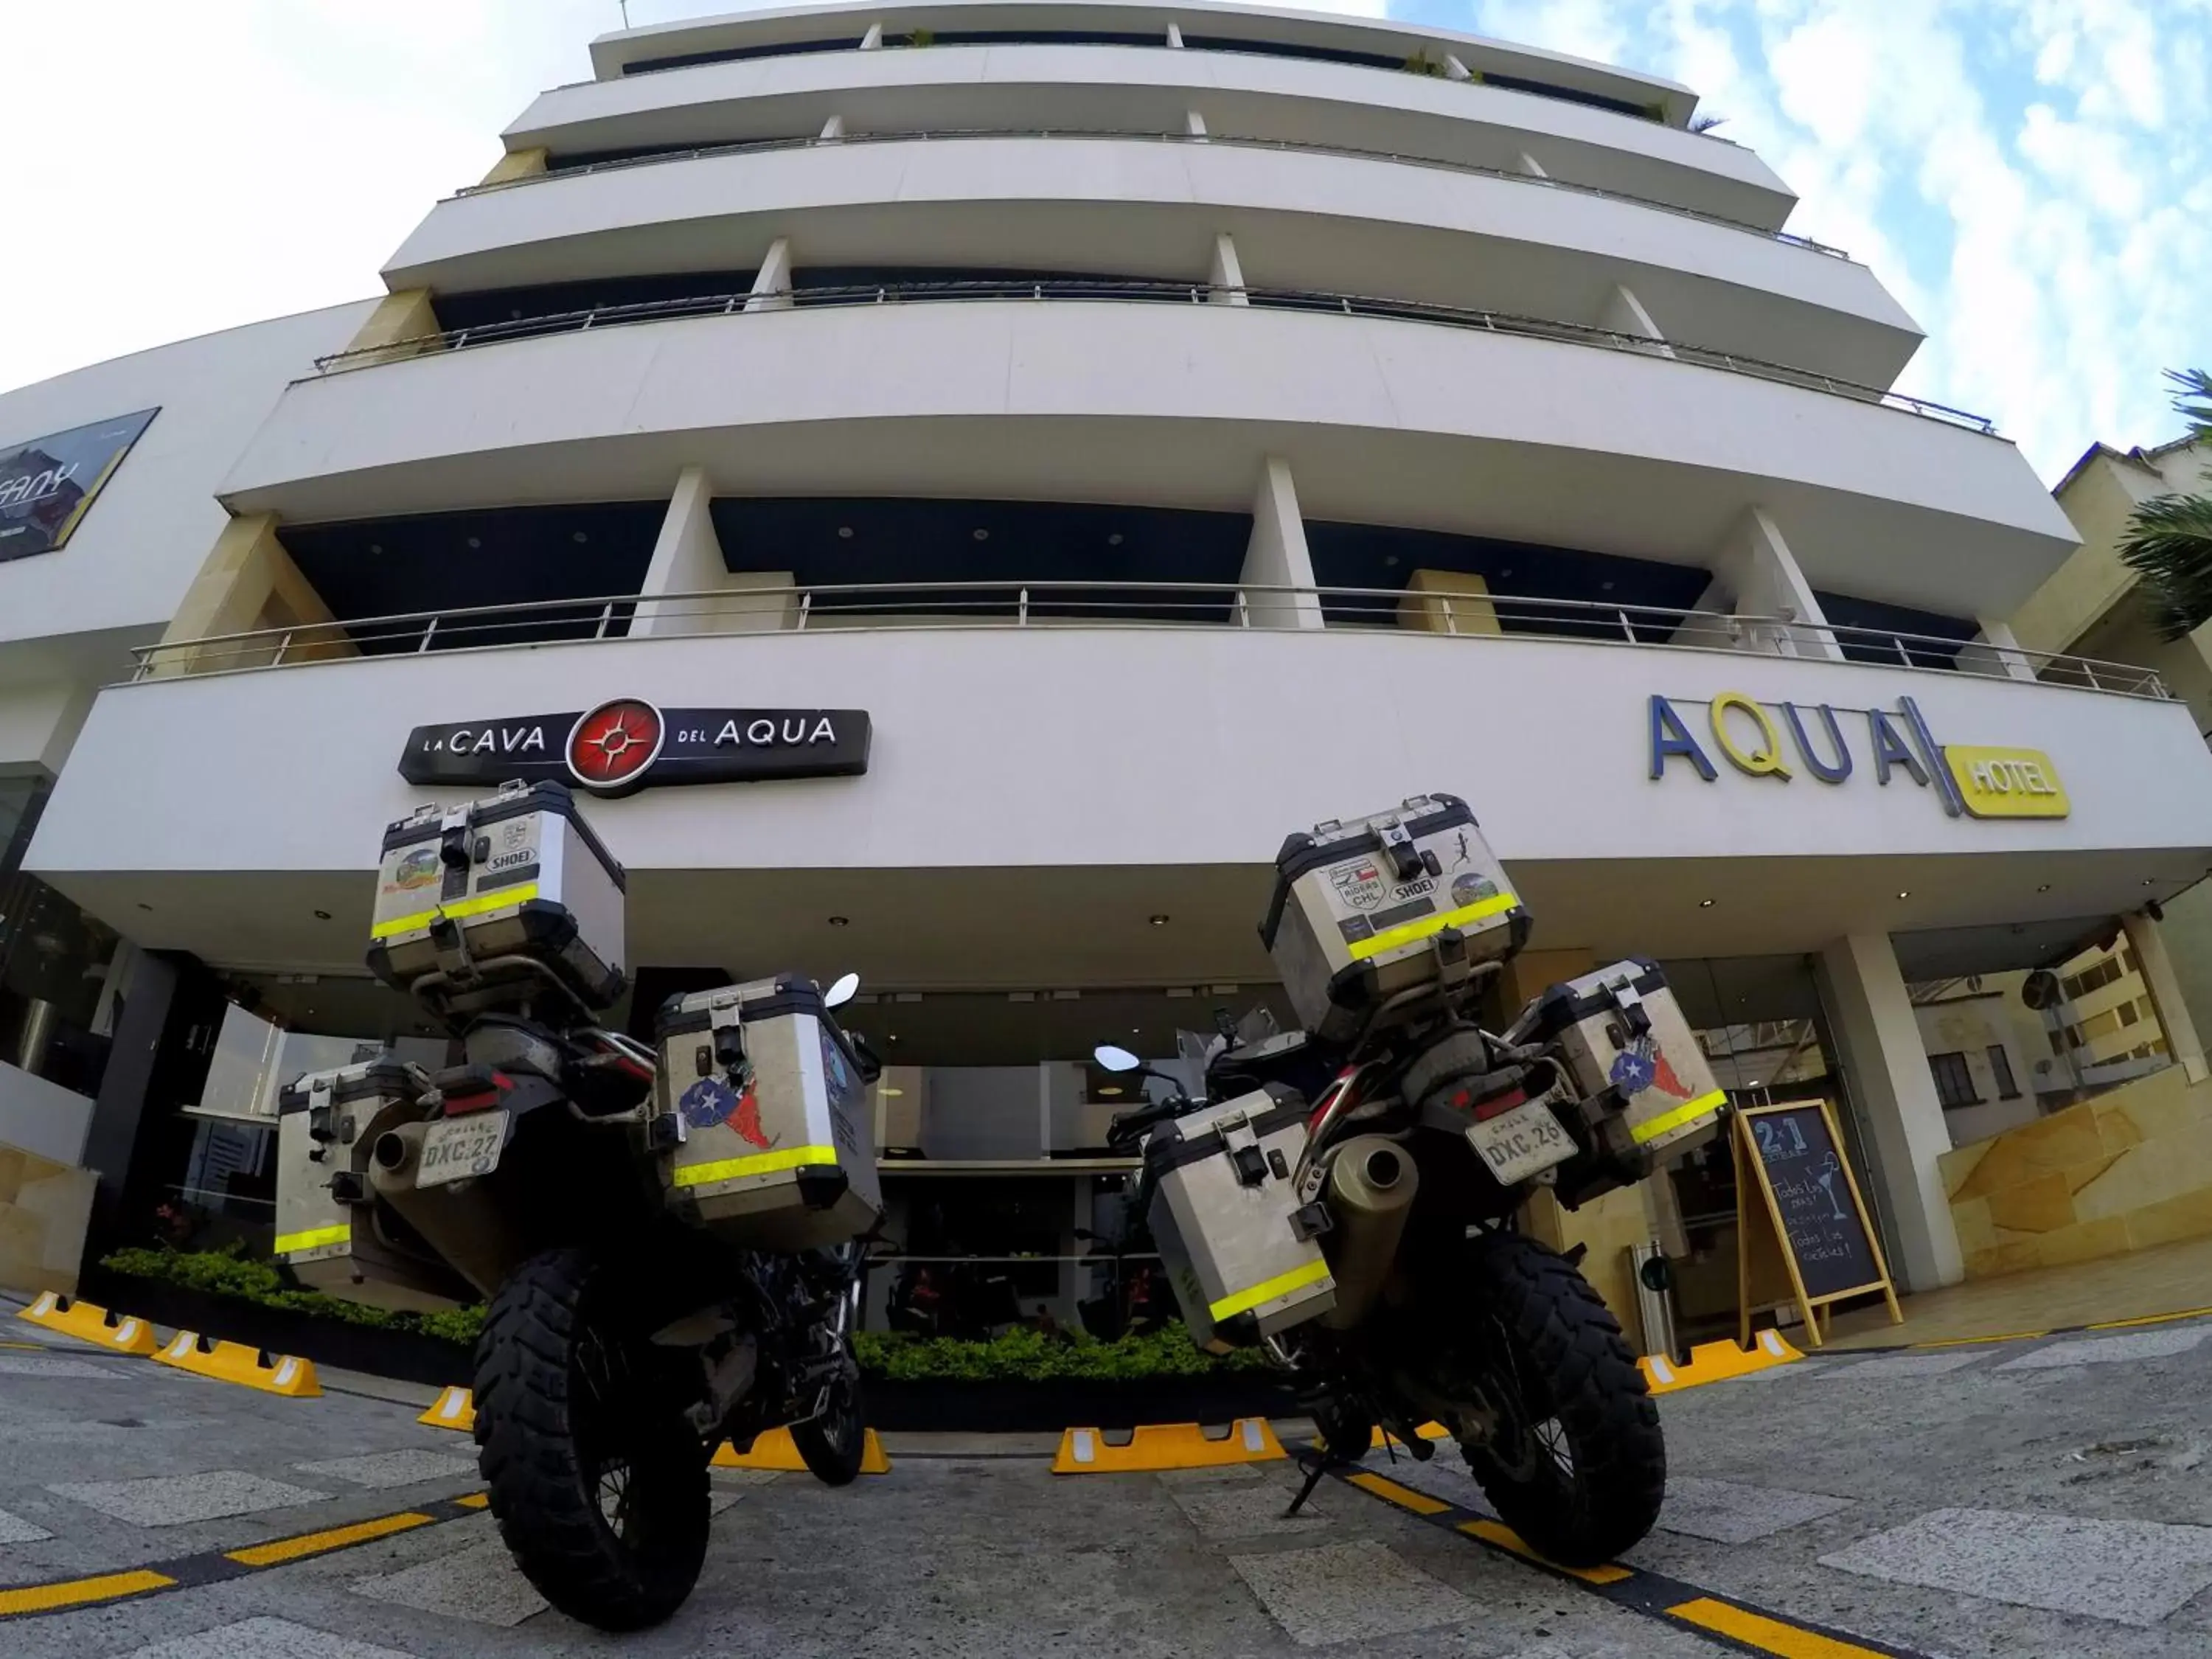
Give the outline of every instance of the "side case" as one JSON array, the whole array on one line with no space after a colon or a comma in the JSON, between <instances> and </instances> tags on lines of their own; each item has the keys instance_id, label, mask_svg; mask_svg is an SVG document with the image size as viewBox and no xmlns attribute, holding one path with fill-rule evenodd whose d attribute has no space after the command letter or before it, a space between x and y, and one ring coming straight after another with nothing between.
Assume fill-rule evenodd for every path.
<instances>
[{"instance_id":1,"label":"side case","mask_svg":"<svg viewBox=\"0 0 2212 1659\"><path fill-rule=\"evenodd\" d=\"M453 1308L475 1294L441 1267L396 1249L379 1231L376 1209L363 1176L367 1152L386 1113L398 1108L411 1116L414 1090L401 1063L387 1058L301 1077L279 1092L276 1237L273 1251L306 1286L338 1297L394 1310L428 1311Z\"/></svg>"},{"instance_id":2,"label":"side case","mask_svg":"<svg viewBox=\"0 0 2212 1659\"><path fill-rule=\"evenodd\" d=\"M882 1212L879 1180L872 1142L874 1070L864 1063L823 1005L820 991L809 979L787 976L672 998L661 1010L658 1024L661 1108L682 1117L686 1139L674 1150L667 1201L683 1220L710 1227L747 1246L788 1249L842 1243L869 1231Z\"/></svg>"},{"instance_id":3,"label":"side case","mask_svg":"<svg viewBox=\"0 0 2212 1659\"><path fill-rule=\"evenodd\" d=\"M1312 1212L1301 1210L1291 1177L1305 1138L1306 1103L1296 1092L1276 1085L1162 1125L1147 1140L1144 1156L1156 1188L1148 1218L1194 1341L1219 1353L1318 1317L1334 1306L1334 1284L1312 1226Z\"/></svg>"},{"instance_id":4,"label":"side case","mask_svg":"<svg viewBox=\"0 0 2212 1659\"><path fill-rule=\"evenodd\" d=\"M1546 990L1522 1022L1535 1038L1555 1043L1579 1095L1587 1098L1608 1089L1624 1103L1621 1116L1630 1139L1655 1168L1671 1164L1707 1142L1718 1132L1727 1099L1658 964L1641 957L1625 959Z\"/></svg>"}]
</instances>

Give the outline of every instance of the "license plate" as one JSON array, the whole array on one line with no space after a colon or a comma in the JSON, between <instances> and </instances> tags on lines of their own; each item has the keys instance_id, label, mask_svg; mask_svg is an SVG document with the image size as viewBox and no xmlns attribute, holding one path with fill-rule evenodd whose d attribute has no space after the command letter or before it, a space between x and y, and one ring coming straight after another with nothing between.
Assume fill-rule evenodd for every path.
<instances>
[{"instance_id":1,"label":"license plate","mask_svg":"<svg viewBox=\"0 0 2212 1659\"><path fill-rule=\"evenodd\" d=\"M1574 1142L1550 1109L1540 1103L1529 1102L1496 1117L1473 1124L1465 1132L1470 1143L1500 1184L1512 1185L1571 1158L1576 1150Z\"/></svg>"},{"instance_id":2,"label":"license plate","mask_svg":"<svg viewBox=\"0 0 2212 1659\"><path fill-rule=\"evenodd\" d=\"M504 1144L510 1114L504 1111L486 1111L433 1123L425 1133L415 1183L418 1189L486 1175L496 1168Z\"/></svg>"}]
</instances>

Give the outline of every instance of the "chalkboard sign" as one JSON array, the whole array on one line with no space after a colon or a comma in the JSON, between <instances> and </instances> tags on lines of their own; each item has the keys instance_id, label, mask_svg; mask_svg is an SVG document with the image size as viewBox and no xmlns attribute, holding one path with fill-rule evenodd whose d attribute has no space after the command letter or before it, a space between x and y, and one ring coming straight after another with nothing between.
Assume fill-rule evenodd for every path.
<instances>
[{"instance_id":1,"label":"chalkboard sign","mask_svg":"<svg viewBox=\"0 0 2212 1659\"><path fill-rule=\"evenodd\" d=\"M1778 1248L1809 1334L1815 1344L1820 1340L1813 1310L1837 1300L1878 1291L1886 1295L1893 1322L1902 1318L1871 1220L1826 1101L1814 1101L1741 1109L1735 1115L1743 1340L1748 1342L1749 1289L1755 1250Z\"/></svg>"}]
</instances>

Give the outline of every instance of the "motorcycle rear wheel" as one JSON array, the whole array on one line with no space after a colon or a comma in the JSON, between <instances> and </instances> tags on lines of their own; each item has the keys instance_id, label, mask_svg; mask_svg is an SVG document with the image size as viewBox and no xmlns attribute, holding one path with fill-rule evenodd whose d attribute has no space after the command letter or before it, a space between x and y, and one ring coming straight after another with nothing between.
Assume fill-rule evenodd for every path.
<instances>
[{"instance_id":1,"label":"motorcycle rear wheel","mask_svg":"<svg viewBox=\"0 0 2212 1659\"><path fill-rule=\"evenodd\" d=\"M856 1373L848 1372L831 1384L828 1404L821 1416L792 1426L792 1438L809 1471L823 1483L836 1487L850 1484L859 1476L866 1449L866 1421L860 1382Z\"/></svg>"},{"instance_id":2,"label":"motorcycle rear wheel","mask_svg":"<svg viewBox=\"0 0 2212 1659\"><path fill-rule=\"evenodd\" d=\"M479 1463L501 1535L524 1575L561 1613L607 1632L630 1632L665 1621L687 1598L702 1567L710 1521L706 1449L653 1374L656 1356L641 1333L618 1314L627 1299L618 1275L580 1249L547 1251L523 1264L490 1302L476 1357L475 1401Z\"/></svg>"},{"instance_id":3,"label":"motorcycle rear wheel","mask_svg":"<svg viewBox=\"0 0 2212 1659\"><path fill-rule=\"evenodd\" d=\"M1565 1566L1601 1565L1644 1537L1657 1519L1665 1490L1666 1455L1657 1409L1613 1315L1576 1268L1559 1254L1518 1235L1491 1234L1469 1241L1462 1283L1471 1302L1457 1342L1459 1364L1478 1367L1484 1394L1499 1418L1498 1431L1486 1441L1462 1446L1471 1470L1504 1520L1536 1552Z\"/></svg>"}]
</instances>

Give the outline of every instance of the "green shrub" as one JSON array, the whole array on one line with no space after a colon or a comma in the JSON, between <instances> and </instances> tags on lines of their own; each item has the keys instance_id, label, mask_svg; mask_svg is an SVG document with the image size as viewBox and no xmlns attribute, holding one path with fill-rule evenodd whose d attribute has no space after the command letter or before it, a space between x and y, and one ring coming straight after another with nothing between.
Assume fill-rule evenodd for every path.
<instances>
[{"instance_id":1,"label":"green shrub","mask_svg":"<svg viewBox=\"0 0 2212 1659\"><path fill-rule=\"evenodd\" d=\"M971 1340L864 1333L856 1336L856 1347L865 1374L888 1381L1138 1381L1266 1370L1267 1362L1258 1351L1243 1351L1222 1359L1195 1348L1180 1324L1110 1341L1017 1328L989 1340ZM425 1335L464 1346L474 1345L485 1311L479 1306L430 1313L394 1312L299 1288L279 1264L244 1255L241 1243L217 1250L185 1253L166 1248L120 1249L104 1258L100 1265L117 1273L173 1284L202 1292L362 1327Z\"/></svg>"},{"instance_id":2,"label":"green shrub","mask_svg":"<svg viewBox=\"0 0 2212 1659\"><path fill-rule=\"evenodd\" d=\"M1178 1326L1104 1342L1085 1337L1049 1336L1030 1329L1015 1329L986 1341L863 1333L855 1343L865 1374L890 1381L1136 1381L1265 1369L1267 1362L1255 1350L1218 1359L1194 1347Z\"/></svg>"},{"instance_id":3,"label":"green shrub","mask_svg":"<svg viewBox=\"0 0 2212 1659\"><path fill-rule=\"evenodd\" d=\"M472 1346L483 1322L483 1309L476 1306L432 1312L395 1312L300 1288L283 1268L270 1261L245 1256L242 1243L235 1242L220 1250L182 1252L166 1248L120 1249L103 1258L101 1265L115 1273L177 1285L195 1291L362 1327L424 1335L464 1346Z\"/></svg>"}]
</instances>

